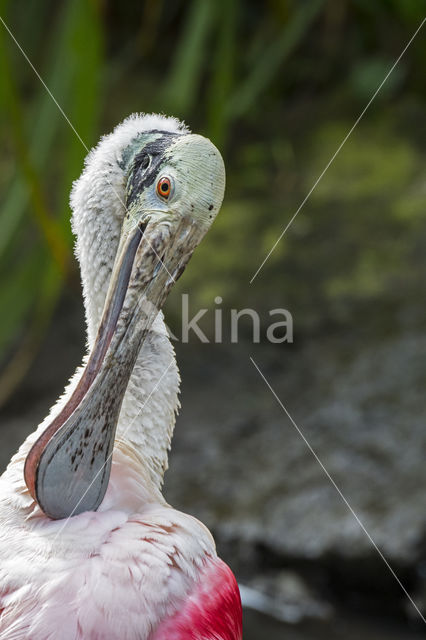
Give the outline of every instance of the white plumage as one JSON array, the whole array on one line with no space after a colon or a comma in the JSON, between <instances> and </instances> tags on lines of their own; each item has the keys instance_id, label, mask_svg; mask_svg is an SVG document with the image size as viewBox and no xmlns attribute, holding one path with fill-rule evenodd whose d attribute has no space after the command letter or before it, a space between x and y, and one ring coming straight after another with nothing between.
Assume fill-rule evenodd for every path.
<instances>
[{"instance_id":1,"label":"white plumage","mask_svg":"<svg viewBox=\"0 0 426 640\"><path fill-rule=\"evenodd\" d=\"M181 607L204 570L216 557L214 542L208 530L195 519L174 510L166 504L160 491L178 404L179 376L172 346L167 336L163 318L159 313L141 350L122 404L114 451L111 478L105 498L97 512L86 512L66 520L48 520L30 495L24 481L23 466L30 447L64 405L78 381L82 369L77 371L49 415L25 441L0 479L0 613L0 640L27 638L32 640L94 638L146 639L159 623ZM76 254L80 263L88 332L88 351L93 344L101 316L119 238L124 211L124 173L119 164L123 149L141 132L151 130L186 132L185 127L173 118L137 115L129 118L101 141L89 155L82 176L74 185L71 198L73 230L77 237Z\"/></svg>"}]
</instances>

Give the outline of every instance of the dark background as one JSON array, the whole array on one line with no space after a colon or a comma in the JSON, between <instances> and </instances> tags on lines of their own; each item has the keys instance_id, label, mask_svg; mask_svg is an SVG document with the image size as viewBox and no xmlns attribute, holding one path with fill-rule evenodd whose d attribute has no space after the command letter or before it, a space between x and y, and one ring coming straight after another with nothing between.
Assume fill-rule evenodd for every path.
<instances>
[{"instance_id":1,"label":"dark background","mask_svg":"<svg viewBox=\"0 0 426 640\"><path fill-rule=\"evenodd\" d=\"M214 531L221 555L233 566L241 584L253 590L245 594L266 616L247 610L245 638L410 638L420 637L424 623L249 360L252 356L423 613L426 609L425 420L426 353L424 284L426 270L425 155L426 33L421 30L253 283L249 281L426 15L424 0L271 0L263 2L230 0L111 2L1 1L0 13L88 148L133 111L158 111L182 117L192 129L210 137L224 154L228 186L222 213L167 302L166 316L173 331L180 334L181 293L190 293L190 310L210 309L200 324L212 342L175 343L183 380L182 406L166 481L166 496L177 507L199 516ZM0 311L1 468L24 438L46 414L84 354L84 323L78 271L72 252L68 197L72 181L79 176L86 151L4 27L0 24ZM285 307L294 315L294 342L271 346L264 340L270 309ZM240 344L229 343L229 309L255 308L262 319L261 344L252 344L250 321L241 321ZM213 344L214 296L223 298L224 344Z\"/></svg>"}]
</instances>

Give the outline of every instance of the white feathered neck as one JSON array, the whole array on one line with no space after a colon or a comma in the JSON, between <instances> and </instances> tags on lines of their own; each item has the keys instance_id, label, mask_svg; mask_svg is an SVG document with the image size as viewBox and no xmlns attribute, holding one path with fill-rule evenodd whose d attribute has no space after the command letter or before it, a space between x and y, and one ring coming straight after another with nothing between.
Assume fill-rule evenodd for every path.
<instances>
[{"instance_id":1,"label":"white feathered neck","mask_svg":"<svg viewBox=\"0 0 426 640\"><path fill-rule=\"evenodd\" d=\"M178 133L188 133L186 127L174 118L152 115L136 115L128 118L110 134L103 137L97 146L87 156L83 173L73 186L70 202L73 211L72 228L76 238L76 255L80 266L87 326L88 350L92 347L101 317L119 240L125 209L125 192L126 176L121 164L123 151L142 133L154 130ZM157 317L140 353L124 397L117 430L117 442L123 441L141 461L156 486L160 488L167 465L168 452L178 407L179 377L173 348L168 338L161 312Z\"/></svg>"},{"instance_id":2,"label":"white feathered neck","mask_svg":"<svg viewBox=\"0 0 426 640\"><path fill-rule=\"evenodd\" d=\"M214 542L208 530L196 520L169 507L162 497L160 489L178 402L179 377L172 347L164 331L164 320L159 316L141 351L122 404L108 490L98 511L82 513L68 520L49 520L35 503L24 484L23 467L29 448L60 411L77 385L82 369L78 370L48 416L23 444L0 479L0 611L0 636L38 640L55 637L67 638L110 637L125 640L148 639L161 622L170 618L188 601L193 602L194 587L202 581L206 567L216 567L217 559ZM83 175L75 184L72 195L73 228L78 237L76 251L81 267L88 332L88 347L93 343L111 273L124 208L119 196L124 200L124 176L119 164L122 150L139 132L154 129L181 132L183 126L173 119L149 116L133 116L106 137L88 157Z\"/></svg>"},{"instance_id":3,"label":"white feathered neck","mask_svg":"<svg viewBox=\"0 0 426 640\"><path fill-rule=\"evenodd\" d=\"M5 475L23 483L23 466L27 453L36 440L63 408L76 387L97 333L119 240L121 225L125 211L125 172L120 166L123 150L142 133L154 130L181 133L189 131L175 118L152 115L135 114L129 117L110 134L103 137L97 146L88 154L82 176L74 183L71 195L72 228L76 238L76 255L80 265L87 330L87 353L62 395L39 426L26 440L12 459ZM165 470L168 466L168 453L179 403L178 398L180 379L173 347L168 337L161 311L154 321L139 354L124 397L117 427L113 461L119 457L126 468L126 456L134 473L138 470L148 492L159 498Z\"/></svg>"}]
</instances>

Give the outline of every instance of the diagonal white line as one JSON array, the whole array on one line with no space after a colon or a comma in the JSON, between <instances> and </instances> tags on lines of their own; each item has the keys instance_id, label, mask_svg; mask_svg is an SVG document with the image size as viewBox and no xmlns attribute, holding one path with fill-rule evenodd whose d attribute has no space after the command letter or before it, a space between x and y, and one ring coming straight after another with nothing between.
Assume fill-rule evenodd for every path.
<instances>
[{"instance_id":1,"label":"diagonal white line","mask_svg":"<svg viewBox=\"0 0 426 640\"><path fill-rule=\"evenodd\" d=\"M306 203L317 186L355 129L386 82L423 26L426 20L425 17L408 42L401 53L392 66L374 93L337 149L317 179L300 205L260 265L250 280L251 285L291 225L303 207Z\"/></svg>"},{"instance_id":2,"label":"diagonal white line","mask_svg":"<svg viewBox=\"0 0 426 640\"><path fill-rule=\"evenodd\" d=\"M2 17L0 15L0 21L3 25L10 36L27 62L62 115L86 151L89 152L89 149L70 120L41 76L20 44ZM175 280L160 257L148 241L150 247L173 282L175 282ZM107 181L120 202L127 212L127 207L118 193L107 177Z\"/></svg>"},{"instance_id":3,"label":"diagonal white line","mask_svg":"<svg viewBox=\"0 0 426 640\"><path fill-rule=\"evenodd\" d=\"M250 360L257 371L292 424L322 469L324 473L335 489L346 506L349 510L368 539L385 564L414 608L424 623L426 624L426 619L413 599L376 543L342 492L305 436L290 414L253 358L250 355Z\"/></svg>"},{"instance_id":4,"label":"diagonal white line","mask_svg":"<svg viewBox=\"0 0 426 640\"><path fill-rule=\"evenodd\" d=\"M89 149L83 140L80 136L70 120L50 90L22 47L2 17L0 15L0 20L14 42L29 65L61 113L64 118L67 122L87 152L89 152Z\"/></svg>"},{"instance_id":5,"label":"diagonal white line","mask_svg":"<svg viewBox=\"0 0 426 640\"><path fill-rule=\"evenodd\" d=\"M113 450L106 459L84 492L71 513L64 522L62 527L57 532L52 542L54 542L63 531L67 525L70 519L75 513L77 509L97 478L113 455ZM136 415L124 431L121 437L124 437L134 423L139 417L155 391L156 391L160 384L175 360L171 360L169 364L164 371L146 399Z\"/></svg>"}]
</instances>

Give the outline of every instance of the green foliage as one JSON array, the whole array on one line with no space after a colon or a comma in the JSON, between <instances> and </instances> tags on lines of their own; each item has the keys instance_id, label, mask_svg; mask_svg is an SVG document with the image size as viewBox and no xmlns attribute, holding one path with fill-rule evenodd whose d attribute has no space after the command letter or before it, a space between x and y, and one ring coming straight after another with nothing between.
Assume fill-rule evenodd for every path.
<instances>
[{"instance_id":1,"label":"green foliage","mask_svg":"<svg viewBox=\"0 0 426 640\"><path fill-rule=\"evenodd\" d=\"M405 189L419 164L416 150L410 141L393 134L389 123L382 127L379 121L369 124L362 123L357 131L343 148L338 159L328 169L326 178L319 183L312 196L312 201L338 202L344 209L353 202L365 199L371 200L378 196L383 200ZM307 190L331 158L333 149L337 149L351 127L352 122L335 122L320 127L312 138L310 157L305 186Z\"/></svg>"},{"instance_id":2,"label":"green foliage","mask_svg":"<svg viewBox=\"0 0 426 640\"><path fill-rule=\"evenodd\" d=\"M363 103L367 103L388 74L394 62L393 60L385 59L380 56L375 56L362 60L358 60L349 78L352 93ZM391 73L375 99L379 102L384 101L394 94L401 85L406 71L404 62L402 62Z\"/></svg>"},{"instance_id":3,"label":"green foliage","mask_svg":"<svg viewBox=\"0 0 426 640\"><path fill-rule=\"evenodd\" d=\"M420 294L420 274L426 266L422 244L426 239L424 208L425 182L422 178L425 38L420 33L291 226L252 285L249 280L288 223L426 13L426 1L271 0L260 3L253 0L178 0L174 2L104 3L93 0L68 0L56 4L48 0L27 0L24 12L17 3L0 1L0 12L84 143L77 136L4 27L0 26L0 133L4 150L0 155L2 206L0 210L0 360L7 367L0 381L0 402L24 373L50 323L64 285L76 283L69 219L68 199L71 182L79 175L87 148L132 110L169 112L185 119L193 129L208 134L224 153L229 184L223 209L208 238L194 257L176 292L191 291L193 305L213 306L213 297L220 295L228 306L288 306L296 316L298 331L308 330L327 318L344 319L358 305L375 298L397 300L397 290ZM168 306L172 315L180 298L174 291Z\"/></svg>"},{"instance_id":4,"label":"green foliage","mask_svg":"<svg viewBox=\"0 0 426 640\"><path fill-rule=\"evenodd\" d=\"M0 215L0 306L8 313L2 312L0 323L0 351L5 352L5 348L20 336L21 348L18 348L0 380L0 398L8 393L11 383L23 375L30 363L35 350L49 323L64 280L70 277L71 257L71 237L69 219L68 197L71 179L78 176L85 150L72 131L65 127L63 116L47 91L35 77L30 76L33 89L28 104L23 104L22 91L16 80L28 76L28 64L2 27L0 31L1 106L6 116L1 134L5 142L13 151L16 169L5 194ZM55 18L54 27L46 43L33 39L34 46L45 46L47 63L39 69L50 91L60 105L66 104L69 117L77 122L79 131L89 145L93 142L99 96L98 84L101 44L101 33L99 19L93 3L82 1L69 2ZM27 56L37 65L37 51L27 50ZM27 20L34 21L34 13L29 9ZM2 16L9 23L4 2ZM28 33L30 24L24 21L23 30ZM56 176L59 162L62 168L60 177ZM42 28L37 36L44 35Z\"/></svg>"},{"instance_id":5,"label":"green foliage","mask_svg":"<svg viewBox=\"0 0 426 640\"><path fill-rule=\"evenodd\" d=\"M298 3L295 9L279 31L276 37L261 50L247 76L231 97L228 108L230 114L236 116L244 114L251 108L266 88L277 76L283 63L299 44L324 5L324 0L311 0L310 2Z\"/></svg>"},{"instance_id":6,"label":"green foliage","mask_svg":"<svg viewBox=\"0 0 426 640\"><path fill-rule=\"evenodd\" d=\"M163 95L163 101L165 108L169 108L182 118L194 104L196 100L205 62L206 48L206 42L212 26L212 17L214 9L214 0L192 0L190 10L175 53L174 60Z\"/></svg>"}]
</instances>

